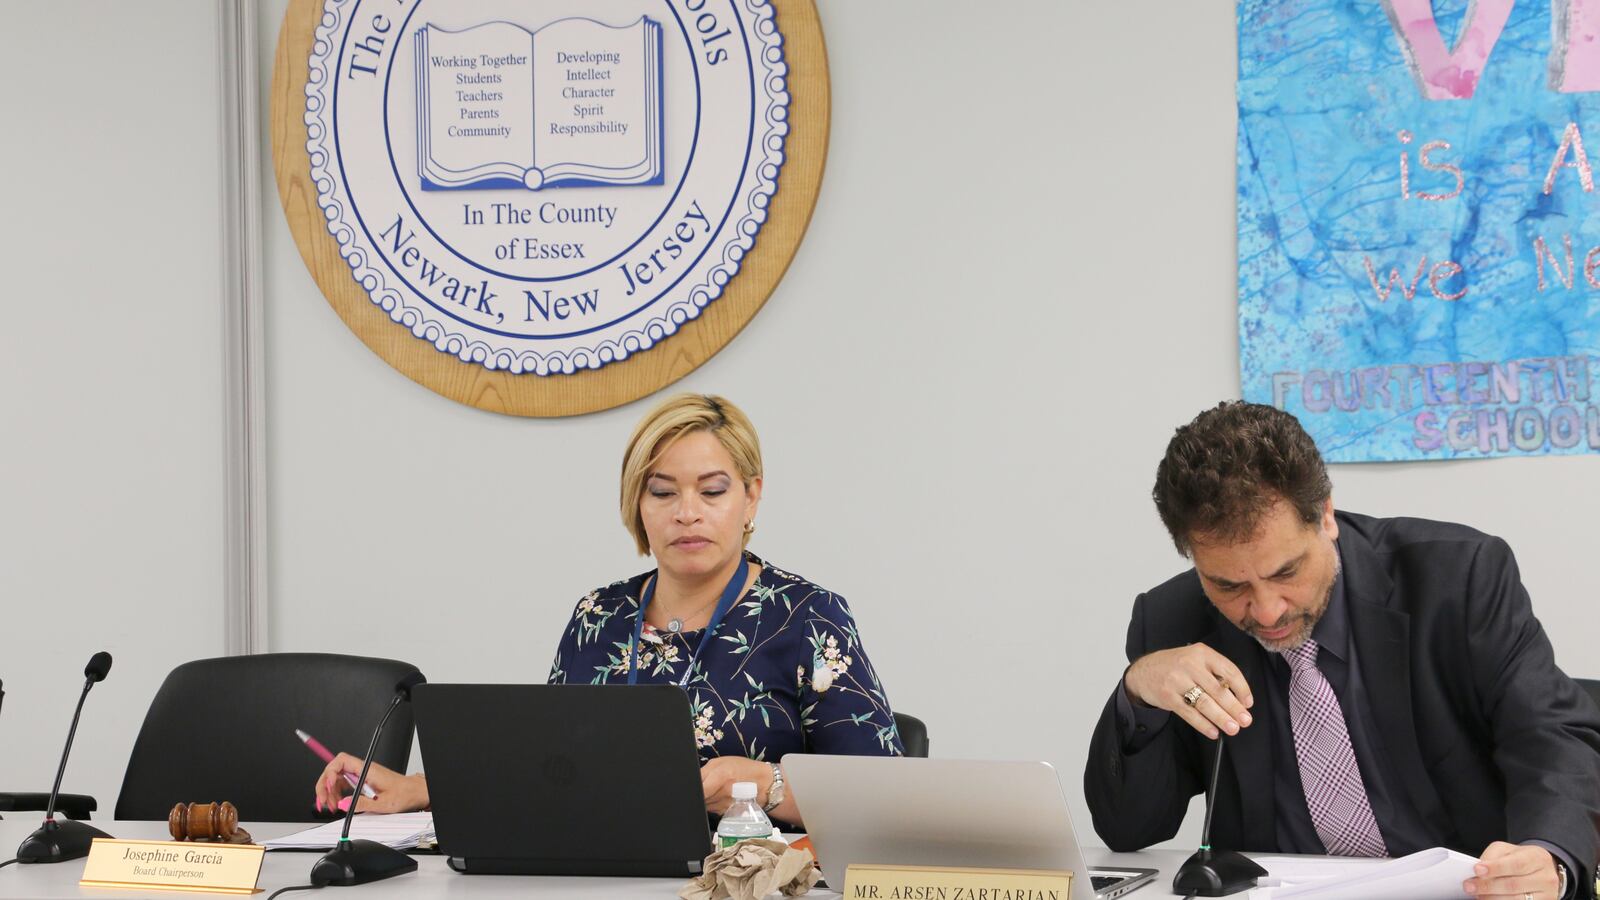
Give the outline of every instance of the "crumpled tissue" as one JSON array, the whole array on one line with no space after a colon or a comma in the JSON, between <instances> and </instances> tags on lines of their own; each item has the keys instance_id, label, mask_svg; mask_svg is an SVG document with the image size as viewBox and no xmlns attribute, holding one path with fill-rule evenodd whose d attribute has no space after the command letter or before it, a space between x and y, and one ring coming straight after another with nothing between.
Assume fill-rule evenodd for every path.
<instances>
[{"instance_id":1,"label":"crumpled tissue","mask_svg":"<svg viewBox=\"0 0 1600 900\"><path fill-rule=\"evenodd\" d=\"M718 850L705 860L702 874L689 882L679 892L680 900L761 900L776 891L791 899L806 894L821 878L810 851L791 848L783 840L749 839Z\"/></svg>"}]
</instances>

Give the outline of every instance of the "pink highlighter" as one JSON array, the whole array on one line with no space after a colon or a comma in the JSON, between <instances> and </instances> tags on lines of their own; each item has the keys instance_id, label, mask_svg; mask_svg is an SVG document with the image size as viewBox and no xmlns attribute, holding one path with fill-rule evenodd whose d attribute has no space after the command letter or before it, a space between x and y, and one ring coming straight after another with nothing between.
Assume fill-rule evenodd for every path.
<instances>
[{"instance_id":1,"label":"pink highlighter","mask_svg":"<svg viewBox=\"0 0 1600 900\"><path fill-rule=\"evenodd\" d=\"M326 763L333 762L334 755L322 744L315 738L302 730L296 729L296 735L308 748ZM370 785L363 784L362 789L362 794L370 799L375 799L377 795ZM353 789L357 782L357 777L347 772L343 776ZM340 803L342 809L348 801L348 797Z\"/></svg>"}]
</instances>

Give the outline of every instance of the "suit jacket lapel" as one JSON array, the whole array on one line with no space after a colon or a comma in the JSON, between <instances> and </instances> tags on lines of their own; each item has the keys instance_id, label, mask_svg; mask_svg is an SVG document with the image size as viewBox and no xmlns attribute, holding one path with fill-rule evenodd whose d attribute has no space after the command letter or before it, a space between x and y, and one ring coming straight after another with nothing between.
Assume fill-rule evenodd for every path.
<instances>
[{"instance_id":1,"label":"suit jacket lapel","mask_svg":"<svg viewBox=\"0 0 1600 900\"><path fill-rule=\"evenodd\" d=\"M1410 668L1409 615L1393 605L1394 585L1372 545L1352 528L1343 528L1338 539L1343 563L1352 642L1356 649L1367 695L1394 777L1389 780L1391 790L1403 790L1438 835L1450 834L1449 822L1420 751L1413 714Z\"/></svg>"},{"instance_id":2,"label":"suit jacket lapel","mask_svg":"<svg viewBox=\"0 0 1600 900\"><path fill-rule=\"evenodd\" d=\"M1240 801L1244 833L1244 848L1266 848L1276 846L1275 810L1272 793L1275 782L1271 736L1264 722L1226 738L1228 761L1241 792ZM1265 698L1264 686L1268 673L1263 663L1264 651L1256 641L1218 615L1218 626L1205 642L1235 663L1258 698Z\"/></svg>"}]
</instances>

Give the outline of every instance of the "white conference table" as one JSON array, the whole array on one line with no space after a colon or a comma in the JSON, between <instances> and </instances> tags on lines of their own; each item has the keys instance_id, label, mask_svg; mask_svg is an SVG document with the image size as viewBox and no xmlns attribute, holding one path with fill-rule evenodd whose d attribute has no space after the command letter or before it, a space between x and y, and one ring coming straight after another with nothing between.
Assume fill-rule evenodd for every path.
<instances>
[{"instance_id":1,"label":"white conference table","mask_svg":"<svg viewBox=\"0 0 1600 900\"><path fill-rule=\"evenodd\" d=\"M331 890L339 897L366 898L554 898L674 898L687 879L527 876L467 876L449 870L442 855L418 854L418 871L367 885L287 893L282 900L312 897L329 900ZM152 898L170 900L185 893L78 887L83 860L55 864L13 865L0 869L0 899L53 900L57 898ZM1100 848L1084 848L1089 865L1153 867L1162 870L1155 882L1127 895L1132 900L1152 900L1169 897L1172 873L1188 854L1181 851L1149 851L1119 855ZM306 884L316 853L271 850L266 854L258 886L269 893L283 887ZM0 822L0 862L10 858L19 844L39 824L35 814L14 813ZM156 840L168 838L165 822L93 822L95 826L118 838ZM288 823L244 823L256 841L287 835L308 826ZM807 896L835 899L839 893L818 888Z\"/></svg>"}]
</instances>

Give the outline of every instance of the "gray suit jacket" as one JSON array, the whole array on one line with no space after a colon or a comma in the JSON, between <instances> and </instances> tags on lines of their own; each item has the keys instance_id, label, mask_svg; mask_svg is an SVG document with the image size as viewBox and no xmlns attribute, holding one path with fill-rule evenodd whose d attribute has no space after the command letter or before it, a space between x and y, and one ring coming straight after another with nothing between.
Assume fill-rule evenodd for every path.
<instances>
[{"instance_id":1,"label":"gray suit jacket","mask_svg":"<svg viewBox=\"0 0 1600 900\"><path fill-rule=\"evenodd\" d=\"M1582 689L1556 667L1549 641L1533 613L1510 549L1503 541L1460 525L1415 519L1379 519L1338 511L1351 630L1376 721L1382 732L1403 796L1419 811L1439 845L1477 856L1491 841L1545 840L1570 852L1582 867L1576 876L1579 897L1593 897L1595 865L1600 852L1600 712ZM1124 753L1113 693L1094 731L1085 776L1085 792L1097 832L1112 850L1135 850L1173 837L1193 795L1204 792L1215 746L1176 718L1137 754ZM1201 641L1231 659L1254 687L1267 677L1266 650L1214 610L1192 569L1136 598L1126 650L1130 662L1155 651ZM1258 702L1256 724L1230 739L1215 802L1211 842L1218 849L1276 852L1272 766L1296 763L1275 759Z\"/></svg>"}]
</instances>

